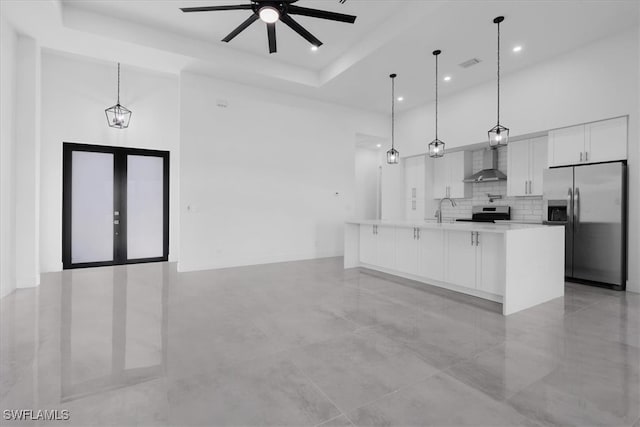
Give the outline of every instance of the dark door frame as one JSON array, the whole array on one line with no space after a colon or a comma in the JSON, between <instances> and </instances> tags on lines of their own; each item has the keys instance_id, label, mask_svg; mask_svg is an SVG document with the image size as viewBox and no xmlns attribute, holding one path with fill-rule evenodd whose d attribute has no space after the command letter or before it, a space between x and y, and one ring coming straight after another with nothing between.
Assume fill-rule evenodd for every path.
<instances>
[{"instance_id":1,"label":"dark door frame","mask_svg":"<svg viewBox=\"0 0 640 427\"><path fill-rule=\"evenodd\" d=\"M64 142L63 147L63 174L62 235L62 255L63 269L67 269L104 266L167 261L169 248L169 175L170 153L166 151L96 145ZM72 171L72 151L79 151L103 153L109 153L114 155L114 205L113 212L118 211L119 215L113 219L119 219L119 224L113 224L114 250L112 261L77 263L71 263L71 231ZM163 255L159 257L135 259L127 259L127 155L136 155L158 157L163 158Z\"/></svg>"}]
</instances>

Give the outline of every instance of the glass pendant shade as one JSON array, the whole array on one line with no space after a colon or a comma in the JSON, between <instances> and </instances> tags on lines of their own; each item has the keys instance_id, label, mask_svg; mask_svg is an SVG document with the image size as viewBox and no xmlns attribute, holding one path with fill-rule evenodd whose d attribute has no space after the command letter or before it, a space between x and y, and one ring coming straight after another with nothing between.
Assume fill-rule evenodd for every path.
<instances>
[{"instance_id":1,"label":"glass pendant shade","mask_svg":"<svg viewBox=\"0 0 640 427\"><path fill-rule=\"evenodd\" d=\"M397 164L399 160L399 153L395 148L391 148L391 149L387 151L387 163L390 164Z\"/></svg>"},{"instance_id":2,"label":"glass pendant shade","mask_svg":"<svg viewBox=\"0 0 640 427\"><path fill-rule=\"evenodd\" d=\"M105 109L106 118L109 126L114 128L123 129L128 127L130 122L132 111L121 105L119 96L120 88L120 63L118 63L117 95L117 103L111 107Z\"/></svg>"},{"instance_id":3,"label":"glass pendant shade","mask_svg":"<svg viewBox=\"0 0 640 427\"><path fill-rule=\"evenodd\" d=\"M505 146L508 144L509 134L509 129L501 125L497 125L488 131L489 143L490 147L496 147Z\"/></svg>"},{"instance_id":4,"label":"glass pendant shade","mask_svg":"<svg viewBox=\"0 0 640 427\"><path fill-rule=\"evenodd\" d=\"M443 157L444 155L445 147L445 143L438 139L434 139L428 146L428 152L429 156L434 158Z\"/></svg>"},{"instance_id":5,"label":"glass pendant shade","mask_svg":"<svg viewBox=\"0 0 640 427\"><path fill-rule=\"evenodd\" d=\"M105 110L106 118L107 116L108 126L116 128L128 128L132 112L128 109L120 104L117 104Z\"/></svg>"}]
</instances>

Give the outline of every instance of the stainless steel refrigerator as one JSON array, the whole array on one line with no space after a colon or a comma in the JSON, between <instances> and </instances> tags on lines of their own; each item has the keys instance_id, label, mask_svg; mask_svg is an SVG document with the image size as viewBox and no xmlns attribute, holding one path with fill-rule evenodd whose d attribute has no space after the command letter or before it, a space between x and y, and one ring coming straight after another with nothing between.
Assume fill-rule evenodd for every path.
<instances>
[{"instance_id":1,"label":"stainless steel refrigerator","mask_svg":"<svg viewBox=\"0 0 640 427\"><path fill-rule=\"evenodd\" d=\"M543 183L543 204L545 224L563 225L565 229L565 277L587 284L602 285L619 290L625 290L627 277L627 179L626 164L621 162L595 164L552 168L544 170Z\"/></svg>"}]
</instances>

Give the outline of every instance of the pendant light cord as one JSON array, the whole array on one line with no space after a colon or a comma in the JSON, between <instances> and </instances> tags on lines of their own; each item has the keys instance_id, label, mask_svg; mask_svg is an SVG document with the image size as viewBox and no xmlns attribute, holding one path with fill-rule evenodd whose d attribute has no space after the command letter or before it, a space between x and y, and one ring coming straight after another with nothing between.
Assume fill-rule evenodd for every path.
<instances>
[{"instance_id":1,"label":"pendant light cord","mask_svg":"<svg viewBox=\"0 0 640 427\"><path fill-rule=\"evenodd\" d=\"M435 87L436 91L435 96L435 136L437 141L438 139L438 55L435 55L436 62Z\"/></svg>"},{"instance_id":2,"label":"pendant light cord","mask_svg":"<svg viewBox=\"0 0 640 427\"><path fill-rule=\"evenodd\" d=\"M497 23L498 28L497 35L498 40L497 41L497 125L500 126L500 22Z\"/></svg>"},{"instance_id":3,"label":"pendant light cord","mask_svg":"<svg viewBox=\"0 0 640 427\"><path fill-rule=\"evenodd\" d=\"M118 106L120 104L119 100L120 86L120 63L118 63L118 71L117 88L117 102Z\"/></svg>"},{"instance_id":4,"label":"pendant light cord","mask_svg":"<svg viewBox=\"0 0 640 427\"><path fill-rule=\"evenodd\" d=\"M395 128L394 130L395 118L395 75L392 75L392 94L391 98L392 102L391 108L392 112L392 149L394 149L394 134Z\"/></svg>"}]
</instances>

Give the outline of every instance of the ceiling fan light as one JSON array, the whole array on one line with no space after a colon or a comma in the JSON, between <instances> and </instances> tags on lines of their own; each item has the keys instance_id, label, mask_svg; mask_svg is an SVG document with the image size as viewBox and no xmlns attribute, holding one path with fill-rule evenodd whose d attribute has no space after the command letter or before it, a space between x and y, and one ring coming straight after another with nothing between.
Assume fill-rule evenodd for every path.
<instances>
[{"instance_id":1,"label":"ceiling fan light","mask_svg":"<svg viewBox=\"0 0 640 427\"><path fill-rule=\"evenodd\" d=\"M259 16L262 21L266 23L274 23L278 21L280 17L279 11L275 8L271 6L265 6L259 9Z\"/></svg>"}]
</instances>

